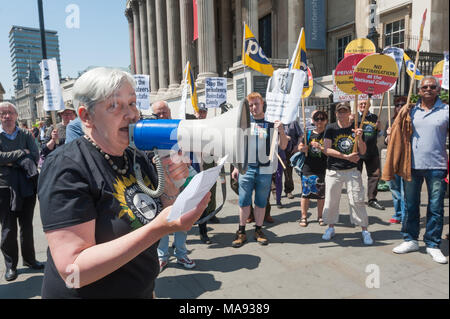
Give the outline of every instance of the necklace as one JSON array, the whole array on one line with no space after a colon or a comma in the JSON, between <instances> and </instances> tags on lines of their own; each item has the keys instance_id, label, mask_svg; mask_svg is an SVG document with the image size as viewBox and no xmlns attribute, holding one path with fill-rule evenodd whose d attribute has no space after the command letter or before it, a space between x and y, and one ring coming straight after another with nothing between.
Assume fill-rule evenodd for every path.
<instances>
[{"instance_id":1,"label":"necklace","mask_svg":"<svg viewBox=\"0 0 450 319\"><path fill-rule=\"evenodd\" d=\"M110 155L106 153L93 141L86 135L84 135L84 139L85 138L102 154L106 161L107 161L114 171L122 175L126 174L129 168L128 161L128 159L125 153L124 151L123 157L125 164L124 168L123 169L119 169L118 167L113 161Z\"/></svg>"}]
</instances>

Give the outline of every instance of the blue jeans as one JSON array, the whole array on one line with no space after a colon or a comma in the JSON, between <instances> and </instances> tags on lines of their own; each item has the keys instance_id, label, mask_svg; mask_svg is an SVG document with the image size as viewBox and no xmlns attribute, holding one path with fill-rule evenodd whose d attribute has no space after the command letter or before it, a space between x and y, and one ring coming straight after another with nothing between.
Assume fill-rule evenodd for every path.
<instances>
[{"instance_id":1,"label":"blue jeans","mask_svg":"<svg viewBox=\"0 0 450 319\"><path fill-rule=\"evenodd\" d=\"M264 208L266 207L267 202L271 186L272 174L260 174L260 168L258 167L248 166L247 172L243 175L239 174L239 207L246 207L251 205L253 190L255 190L255 198L254 203L257 207Z\"/></svg>"},{"instance_id":2,"label":"blue jeans","mask_svg":"<svg viewBox=\"0 0 450 319\"><path fill-rule=\"evenodd\" d=\"M187 232L175 232L174 235L174 241L175 247L174 254L177 259L183 258L187 255L186 240L187 236ZM169 244L169 235L168 235L161 238L157 249L159 259L168 260L169 256L168 248Z\"/></svg>"},{"instance_id":3,"label":"blue jeans","mask_svg":"<svg viewBox=\"0 0 450 319\"><path fill-rule=\"evenodd\" d=\"M388 181L388 184L390 188L392 195L394 207L395 212L392 218L399 220L403 223L404 214L405 210L404 189L404 185L403 180L400 176L396 175L395 174L395 178L392 180Z\"/></svg>"},{"instance_id":4,"label":"blue jeans","mask_svg":"<svg viewBox=\"0 0 450 319\"><path fill-rule=\"evenodd\" d=\"M405 209L404 221L402 225L402 233L405 241L418 240L420 229L420 198L423 181L425 180L428 193L428 200L426 220L426 228L424 236L424 241L428 248L439 248L443 229L444 211L444 200L446 184L444 180L447 174L446 170L419 170L411 169L412 181L404 181Z\"/></svg>"}]
</instances>

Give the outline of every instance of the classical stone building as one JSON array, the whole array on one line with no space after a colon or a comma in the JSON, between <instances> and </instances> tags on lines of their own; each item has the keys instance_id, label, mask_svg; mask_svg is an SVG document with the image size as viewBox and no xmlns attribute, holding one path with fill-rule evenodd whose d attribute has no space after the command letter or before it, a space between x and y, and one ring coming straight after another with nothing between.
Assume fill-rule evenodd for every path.
<instances>
[{"instance_id":1,"label":"classical stone building","mask_svg":"<svg viewBox=\"0 0 450 319\"><path fill-rule=\"evenodd\" d=\"M3 100L3 95L6 93L1 83L0 84L0 102L4 101Z\"/></svg>"},{"instance_id":2,"label":"classical stone building","mask_svg":"<svg viewBox=\"0 0 450 319\"><path fill-rule=\"evenodd\" d=\"M26 77L23 79L19 78L16 85L15 89L15 104L17 108L18 112L18 119L22 122L26 122L29 128L35 123L37 117L37 111L36 106L35 97L38 93L41 87L40 81L35 72L33 68L29 64Z\"/></svg>"},{"instance_id":3,"label":"classical stone building","mask_svg":"<svg viewBox=\"0 0 450 319\"><path fill-rule=\"evenodd\" d=\"M198 88L199 101L204 101L204 79L211 76L228 77L228 103L238 103L245 94L255 90L264 93L267 77L241 64L243 22L248 25L275 68L286 67L295 48L301 27L305 28L307 45L308 65L312 71L315 82L310 103L326 103L332 89L332 71L343 57L346 45L353 39L371 36L378 47L397 46L412 50L416 49L419 33L419 28L424 10L428 9L422 51L433 52L441 56L443 51L448 50L448 12L449 2L445 0L377 0L375 15L371 15L372 0L196 0L198 39L193 40L194 22L194 11L193 0L127 0L125 14L129 23L130 45L130 63L132 71L137 74L149 74L151 81L151 100L167 99L171 108L176 109L181 95L184 67L187 61L191 63Z\"/></svg>"}]
</instances>

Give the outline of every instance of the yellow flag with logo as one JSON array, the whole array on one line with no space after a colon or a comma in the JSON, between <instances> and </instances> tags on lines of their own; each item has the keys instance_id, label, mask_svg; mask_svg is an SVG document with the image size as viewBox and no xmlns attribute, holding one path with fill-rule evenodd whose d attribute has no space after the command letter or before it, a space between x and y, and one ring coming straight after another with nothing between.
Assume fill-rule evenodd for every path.
<instances>
[{"instance_id":1,"label":"yellow flag with logo","mask_svg":"<svg viewBox=\"0 0 450 319\"><path fill-rule=\"evenodd\" d=\"M406 70L407 74L411 77L409 78L413 78L414 67L415 65L414 63L405 52L403 56L405 62ZM417 80L422 80L424 76L423 76L419 70L420 69L416 69L416 73L414 77L416 81Z\"/></svg>"},{"instance_id":2,"label":"yellow flag with logo","mask_svg":"<svg viewBox=\"0 0 450 319\"><path fill-rule=\"evenodd\" d=\"M199 113L198 106L198 101L196 88L195 83L195 79L194 79L190 65L190 62L187 62L187 65L185 71L185 78L189 86L192 105L195 111Z\"/></svg>"},{"instance_id":3,"label":"yellow flag with logo","mask_svg":"<svg viewBox=\"0 0 450 319\"><path fill-rule=\"evenodd\" d=\"M242 63L250 67L255 70L264 74L271 77L274 71L273 67L265 55L262 49L248 26L244 23L244 30L242 58Z\"/></svg>"},{"instance_id":4,"label":"yellow flag with logo","mask_svg":"<svg viewBox=\"0 0 450 319\"><path fill-rule=\"evenodd\" d=\"M296 48L292 57L289 67L291 69L298 69L307 72L308 69L307 64L306 43L304 30L302 27L301 30L297 44Z\"/></svg>"}]
</instances>

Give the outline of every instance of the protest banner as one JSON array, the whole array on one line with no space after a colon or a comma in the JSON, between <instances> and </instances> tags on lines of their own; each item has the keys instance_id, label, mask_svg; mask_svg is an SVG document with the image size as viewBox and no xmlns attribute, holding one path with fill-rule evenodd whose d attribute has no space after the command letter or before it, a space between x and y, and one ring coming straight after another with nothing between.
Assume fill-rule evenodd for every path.
<instances>
[{"instance_id":1,"label":"protest banner","mask_svg":"<svg viewBox=\"0 0 450 319\"><path fill-rule=\"evenodd\" d=\"M289 70L287 69L277 69L269 80L266 95L266 102L267 106L265 114L265 120L269 122L273 122L277 120L281 121L284 124L289 124L295 120L298 106L300 103L301 97L306 76L306 72L296 69Z\"/></svg>"},{"instance_id":2,"label":"protest banner","mask_svg":"<svg viewBox=\"0 0 450 319\"><path fill-rule=\"evenodd\" d=\"M374 94L379 94L390 90L397 80L398 76L398 69L396 61L391 56L382 54L374 54L366 57L360 61L356 67L353 77L356 87L362 92L369 95L370 98ZM362 128L365 118L370 107L370 100L368 100L361 119L360 128Z\"/></svg>"},{"instance_id":3,"label":"protest banner","mask_svg":"<svg viewBox=\"0 0 450 319\"><path fill-rule=\"evenodd\" d=\"M353 76L354 70L356 66L362 59L367 56L363 54L353 54L343 59L337 66L335 70L334 79L337 86L340 90L348 94L356 95L363 94L356 87L353 80Z\"/></svg>"},{"instance_id":4,"label":"protest banner","mask_svg":"<svg viewBox=\"0 0 450 319\"><path fill-rule=\"evenodd\" d=\"M370 55L376 52L376 49L374 43L370 40L366 38L359 38L350 42L347 46L344 52L344 58L356 54Z\"/></svg>"},{"instance_id":5,"label":"protest banner","mask_svg":"<svg viewBox=\"0 0 450 319\"><path fill-rule=\"evenodd\" d=\"M350 102L355 100L355 95L346 93L341 90L337 86L335 82L335 78L334 73L335 75L335 70L332 71L333 87L333 101L334 103L345 102ZM360 98L366 100L370 97L366 94L360 94L359 96ZM382 95L378 94L372 96L372 99L382 99L383 97Z\"/></svg>"},{"instance_id":6,"label":"protest banner","mask_svg":"<svg viewBox=\"0 0 450 319\"><path fill-rule=\"evenodd\" d=\"M397 65L399 76L403 65L403 60L404 50L400 48L394 47L388 47L383 50L383 54L385 54L391 56L395 61ZM396 81L392 87L391 87L390 91L396 90L395 89L396 85Z\"/></svg>"},{"instance_id":7,"label":"protest banner","mask_svg":"<svg viewBox=\"0 0 450 319\"><path fill-rule=\"evenodd\" d=\"M355 96L354 107L354 115L356 119L358 116L357 112L358 96L362 93L356 87L353 80L353 76L354 70L356 66L367 54L359 54L355 54L349 55L342 60L337 66L335 70L335 82L338 87L344 92L348 94L352 94ZM356 152L357 144L356 142L354 145L354 152ZM355 121L355 129L357 129L357 121Z\"/></svg>"},{"instance_id":8,"label":"protest banner","mask_svg":"<svg viewBox=\"0 0 450 319\"><path fill-rule=\"evenodd\" d=\"M380 54L374 54L366 57L359 62L354 70L353 79L355 85L358 90L371 96L374 94L379 94L388 91L394 84L397 80L398 76L398 68L395 60L391 56Z\"/></svg>"},{"instance_id":9,"label":"protest banner","mask_svg":"<svg viewBox=\"0 0 450 319\"><path fill-rule=\"evenodd\" d=\"M443 74L443 78L441 87L446 90L449 90L449 52L447 51L445 52L444 53L444 59Z\"/></svg>"},{"instance_id":10,"label":"protest banner","mask_svg":"<svg viewBox=\"0 0 450 319\"><path fill-rule=\"evenodd\" d=\"M205 88L206 106L209 108L218 108L221 104L226 103L227 99L227 79L222 77L213 77L205 79Z\"/></svg>"},{"instance_id":11,"label":"protest banner","mask_svg":"<svg viewBox=\"0 0 450 319\"><path fill-rule=\"evenodd\" d=\"M432 73L432 75L438 79L439 81L440 86L442 86L443 73L444 65L445 60L440 60L434 67Z\"/></svg>"},{"instance_id":12,"label":"protest banner","mask_svg":"<svg viewBox=\"0 0 450 319\"><path fill-rule=\"evenodd\" d=\"M149 75L139 74L135 74L134 78L136 82L136 105L139 110L149 110L150 108L150 79Z\"/></svg>"},{"instance_id":13,"label":"protest banner","mask_svg":"<svg viewBox=\"0 0 450 319\"><path fill-rule=\"evenodd\" d=\"M41 78L43 86L43 92L44 98L43 107L45 111L55 111L64 110L65 107L62 94L62 90L60 85L58 69L56 57L50 59L44 59L40 62L41 74Z\"/></svg>"},{"instance_id":14,"label":"protest banner","mask_svg":"<svg viewBox=\"0 0 450 319\"><path fill-rule=\"evenodd\" d=\"M315 128L315 127L312 121L312 112L317 109L315 105L309 105L305 103L304 107L304 111L305 112L298 110L297 120L299 124L307 123L306 124L304 131L306 132Z\"/></svg>"}]
</instances>

